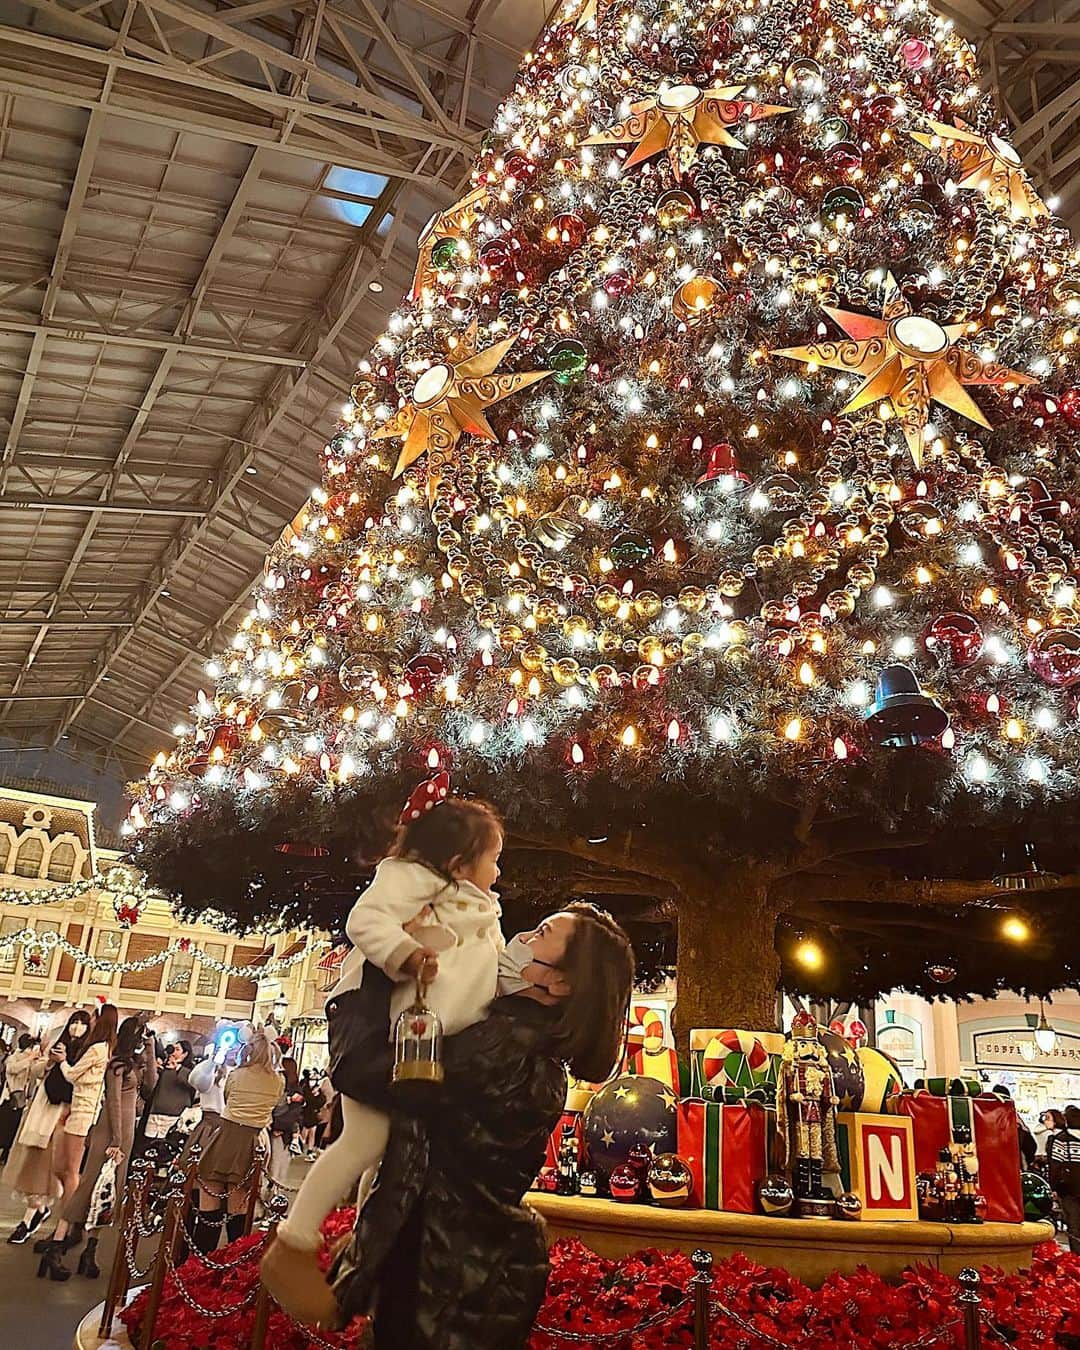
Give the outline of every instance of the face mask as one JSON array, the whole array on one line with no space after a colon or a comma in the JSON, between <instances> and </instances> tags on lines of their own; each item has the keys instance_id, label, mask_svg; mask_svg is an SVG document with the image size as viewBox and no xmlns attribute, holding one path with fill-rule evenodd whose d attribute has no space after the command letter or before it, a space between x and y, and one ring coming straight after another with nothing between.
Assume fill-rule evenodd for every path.
<instances>
[{"instance_id":1,"label":"face mask","mask_svg":"<svg viewBox=\"0 0 1080 1350\"><path fill-rule=\"evenodd\" d=\"M522 977L521 973L531 962L553 969L555 964L539 960L535 955L531 945L519 935L511 939L499 956L498 967L501 993L514 993L533 987L530 981Z\"/></svg>"},{"instance_id":2,"label":"face mask","mask_svg":"<svg viewBox=\"0 0 1080 1350\"><path fill-rule=\"evenodd\" d=\"M71 1025L68 1033L70 1038L80 1038L87 1033L88 1029L86 1024L79 1022Z\"/></svg>"}]
</instances>

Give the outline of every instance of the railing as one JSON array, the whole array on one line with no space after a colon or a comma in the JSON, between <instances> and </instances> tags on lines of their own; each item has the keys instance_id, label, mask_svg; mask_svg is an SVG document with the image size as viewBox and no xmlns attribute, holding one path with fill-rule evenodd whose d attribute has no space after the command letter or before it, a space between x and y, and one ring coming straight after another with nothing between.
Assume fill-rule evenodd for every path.
<instances>
[{"instance_id":1,"label":"railing","mask_svg":"<svg viewBox=\"0 0 1080 1350\"><path fill-rule=\"evenodd\" d=\"M766 1346L773 1350L784 1350L821 1343L817 1336L782 1339L756 1327L723 1302L713 1289L713 1255L706 1250L695 1250L691 1258L695 1273L688 1282L686 1293L677 1301L632 1327L606 1333L570 1331L537 1322L532 1330L549 1338L557 1345L588 1345L617 1350L628 1350L639 1335L667 1326L672 1327L693 1308L693 1350L708 1350L712 1330L725 1323L733 1324L746 1338L746 1346ZM899 1342L894 1350L930 1350L935 1346L947 1346L952 1350L983 1350L983 1331L987 1331L998 1343L1010 1343L1008 1338L995 1327L982 1307L980 1275L975 1269L966 1268L960 1272L956 1315L918 1340Z\"/></svg>"},{"instance_id":2,"label":"railing","mask_svg":"<svg viewBox=\"0 0 1080 1350\"><path fill-rule=\"evenodd\" d=\"M257 1279L239 1301L227 1307L204 1307L187 1287L178 1255L182 1248L207 1269L219 1272L257 1263L289 1207L276 1182L265 1200L265 1232L261 1241L232 1259L210 1259L199 1250L189 1226L194 1212L192 1198L198 1183L199 1148L194 1146L184 1168L172 1167L166 1179L167 1199L163 1221L150 1207L154 1165L144 1158L133 1162L122 1206L119 1236L100 1327L101 1338L108 1339L117 1312L134 1286L148 1285L147 1304L138 1330L141 1350L152 1348L167 1277L184 1303L203 1317L215 1322L253 1308L252 1330L243 1350L264 1350L269 1320L276 1301ZM727 1324L738 1328L748 1349L791 1350L821 1342L814 1334L785 1339L758 1328L724 1302L724 1291L715 1288L712 1253L697 1249L691 1256L694 1273L677 1299L632 1327L609 1332L579 1332L537 1322L532 1331L550 1339L554 1346L584 1345L609 1350L628 1350L641 1335L679 1324L685 1329L688 1317L693 1325L693 1350L707 1350L713 1331ZM955 1311L917 1341L898 1342L894 1350L983 1350L985 1344L1009 1344L1012 1340L994 1325L982 1305L981 1276L969 1267L959 1272ZM263 1185L262 1158L258 1155L244 1183L248 1189L243 1235L250 1235ZM340 1342L328 1341L311 1328L297 1325L306 1342L320 1350L339 1350ZM139 1240L157 1236L158 1242L153 1258L144 1270L137 1265ZM201 1222L210 1222L204 1211Z\"/></svg>"}]
</instances>

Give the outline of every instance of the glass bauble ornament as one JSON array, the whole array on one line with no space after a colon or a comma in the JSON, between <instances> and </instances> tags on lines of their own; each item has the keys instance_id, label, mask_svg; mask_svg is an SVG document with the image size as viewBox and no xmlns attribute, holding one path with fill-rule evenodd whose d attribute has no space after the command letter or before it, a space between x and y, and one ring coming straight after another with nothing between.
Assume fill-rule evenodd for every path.
<instances>
[{"instance_id":1,"label":"glass bauble ornament","mask_svg":"<svg viewBox=\"0 0 1080 1350\"><path fill-rule=\"evenodd\" d=\"M630 273L621 269L608 273L605 277L603 283L604 290L611 298L617 298L627 293L633 288L634 280Z\"/></svg>"},{"instance_id":2,"label":"glass bauble ornament","mask_svg":"<svg viewBox=\"0 0 1080 1350\"><path fill-rule=\"evenodd\" d=\"M834 1204L835 1214L838 1219L851 1221L859 1219L862 1215L863 1203L859 1195L853 1192L844 1192L835 1197Z\"/></svg>"},{"instance_id":3,"label":"glass bauble ornament","mask_svg":"<svg viewBox=\"0 0 1080 1350\"><path fill-rule=\"evenodd\" d=\"M640 566L652 558L654 550L652 542L648 535L633 530L618 535L609 547L609 556L618 567Z\"/></svg>"},{"instance_id":4,"label":"glass bauble ornament","mask_svg":"<svg viewBox=\"0 0 1080 1350\"><path fill-rule=\"evenodd\" d=\"M926 64L930 55L930 49L925 42L917 38L910 38L901 45L900 52L904 64L910 71L918 70Z\"/></svg>"},{"instance_id":5,"label":"glass bauble ornament","mask_svg":"<svg viewBox=\"0 0 1080 1350\"><path fill-rule=\"evenodd\" d=\"M819 216L826 224L835 225L843 218L848 224L857 219L864 207L863 195L851 185L837 185L824 194L819 211Z\"/></svg>"},{"instance_id":6,"label":"glass bauble ornament","mask_svg":"<svg viewBox=\"0 0 1080 1350\"><path fill-rule=\"evenodd\" d=\"M532 181L537 175L539 166L525 155L518 152L507 157L504 164L505 174L519 184L526 184Z\"/></svg>"},{"instance_id":7,"label":"glass bauble ornament","mask_svg":"<svg viewBox=\"0 0 1080 1350\"><path fill-rule=\"evenodd\" d=\"M338 680L343 691L351 695L369 695L376 684L382 684L382 670L363 654L347 657L338 669Z\"/></svg>"},{"instance_id":8,"label":"glass bauble ornament","mask_svg":"<svg viewBox=\"0 0 1080 1350\"><path fill-rule=\"evenodd\" d=\"M630 1150L627 1156L627 1164L633 1169L639 1180L640 1185L644 1186L647 1175L654 1158L654 1154L648 1146L642 1143L637 1143Z\"/></svg>"},{"instance_id":9,"label":"glass bauble ornament","mask_svg":"<svg viewBox=\"0 0 1080 1350\"><path fill-rule=\"evenodd\" d=\"M787 1177L778 1173L768 1175L759 1183L757 1193L758 1204L763 1214L774 1217L781 1217L789 1214L794 1202L794 1191L791 1183Z\"/></svg>"},{"instance_id":10,"label":"glass bauble ornament","mask_svg":"<svg viewBox=\"0 0 1080 1350\"><path fill-rule=\"evenodd\" d=\"M653 1202L662 1207L680 1207L688 1203L692 1186L692 1175L688 1164L675 1153L664 1153L653 1159L647 1173L648 1193Z\"/></svg>"},{"instance_id":11,"label":"glass bauble ornament","mask_svg":"<svg viewBox=\"0 0 1080 1350\"><path fill-rule=\"evenodd\" d=\"M540 515L536 520L533 531L536 538L544 547L557 551L564 549L578 537L584 528L581 509L585 504L584 499L578 496L570 496L554 510Z\"/></svg>"},{"instance_id":12,"label":"glass bauble ornament","mask_svg":"<svg viewBox=\"0 0 1080 1350\"><path fill-rule=\"evenodd\" d=\"M926 648L941 659L947 659L954 667L964 668L977 661L983 646L983 633L979 624L972 616L959 612L947 612L933 619L924 632L923 639Z\"/></svg>"},{"instance_id":13,"label":"glass bauble ornament","mask_svg":"<svg viewBox=\"0 0 1080 1350\"><path fill-rule=\"evenodd\" d=\"M550 349L548 361L557 382L564 385L571 385L584 374L587 363L587 350L583 344L575 339L566 339L557 343Z\"/></svg>"},{"instance_id":14,"label":"glass bauble ornament","mask_svg":"<svg viewBox=\"0 0 1080 1350\"><path fill-rule=\"evenodd\" d=\"M840 141L848 141L851 136L851 128L847 121L839 117L832 117L822 121L820 125L820 132L827 146Z\"/></svg>"},{"instance_id":15,"label":"glass bauble ornament","mask_svg":"<svg viewBox=\"0 0 1080 1350\"><path fill-rule=\"evenodd\" d=\"M826 163L833 170L839 173L849 173L861 168L863 163L863 156L860 148L856 143L849 141L836 141L830 145L826 153Z\"/></svg>"},{"instance_id":16,"label":"glass bauble ornament","mask_svg":"<svg viewBox=\"0 0 1080 1350\"><path fill-rule=\"evenodd\" d=\"M426 1100L444 1079L442 1056L442 1028L440 1018L426 1005L424 986L417 980L416 993L413 1003L399 1014L395 1024L392 1084L396 1095L407 1094L417 1100Z\"/></svg>"},{"instance_id":17,"label":"glass bauble ornament","mask_svg":"<svg viewBox=\"0 0 1080 1350\"><path fill-rule=\"evenodd\" d=\"M946 962L936 962L927 964L926 969L927 976L936 984L950 984L956 977L957 973L955 966Z\"/></svg>"},{"instance_id":18,"label":"glass bauble ornament","mask_svg":"<svg viewBox=\"0 0 1080 1350\"><path fill-rule=\"evenodd\" d=\"M677 319L690 326L698 323L712 311L721 295L720 283L712 276L695 276L682 283L676 290L672 300L672 310Z\"/></svg>"},{"instance_id":19,"label":"glass bauble ornament","mask_svg":"<svg viewBox=\"0 0 1080 1350\"><path fill-rule=\"evenodd\" d=\"M707 32L706 37L711 46L720 52L726 52L731 46L734 39L734 32L732 26L727 20L719 19L710 26Z\"/></svg>"},{"instance_id":20,"label":"glass bauble ornament","mask_svg":"<svg viewBox=\"0 0 1080 1350\"><path fill-rule=\"evenodd\" d=\"M868 101L861 109L861 124L863 128L872 127L885 128L894 124L898 115L898 104L895 96L886 94L879 94Z\"/></svg>"},{"instance_id":21,"label":"glass bauble ornament","mask_svg":"<svg viewBox=\"0 0 1080 1350\"><path fill-rule=\"evenodd\" d=\"M580 1195L587 1198L596 1198L598 1191L598 1181L597 1174L593 1171L580 1171L578 1187Z\"/></svg>"},{"instance_id":22,"label":"glass bauble ornament","mask_svg":"<svg viewBox=\"0 0 1080 1350\"><path fill-rule=\"evenodd\" d=\"M620 1164L614 1168L609 1177L608 1184L609 1194L613 1200L623 1203L631 1203L638 1200L640 1192L640 1182L637 1172L628 1164Z\"/></svg>"},{"instance_id":23,"label":"glass bauble ornament","mask_svg":"<svg viewBox=\"0 0 1080 1350\"><path fill-rule=\"evenodd\" d=\"M1080 633L1068 628L1049 628L1037 635L1028 648L1027 663L1034 673L1047 684L1065 689L1080 682Z\"/></svg>"},{"instance_id":24,"label":"glass bauble ornament","mask_svg":"<svg viewBox=\"0 0 1080 1350\"><path fill-rule=\"evenodd\" d=\"M609 1177L616 1167L625 1163L633 1146L640 1143L656 1153L676 1152L677 1096L660 1081L643 1076L624 1075L616 1078L603 1085L589 1100L583 1115L583 1125L588 1155L595 1169Z\"/></svg>"},{"instance_id":25,"label":"glass bauble ornament","mask_svg":"<svg viewBox=\"0 0 1080 1350\"><path fill-rule=\"evenodd\" d=\"M414 697L423 699L429 697L437 684L446 673L446 661L439 653L422 653L414 656L405 664L403 672L404 680L411 690Z\"/></svg>"},{"instance_id":26,"label":"glass bauble ornament","mask_svg":"<svg viewBox=\"0 0 1080 1350\"><path fill-rule=\"evenodd\" d=\"M586 224L579 214L571 212L556 214L545 233L545 239L548 244L573 249L578 248L584 240L586 232Z\"/></svg>"},{"instance_id":27,"label":"glass bauble ornament","mask_svg":"<svg viewBox=\"0 0 1080 1350\"><path fill-rule=\"evenodd\" d=\"M478 254L478 261L481 266L493 275L497 277L509 272L513 266L513 251L509 241L501 237L497 237L489 240L480 247Z\"/></svg>"},{"instance_id":28,"label":"glass bauble ornament","mask_svg":"<svg viewBox=\"0 0 1080 1350\"><path fill-rule=\"evenodd\" d=\"M1024 1171L1021 1175L1021 1185L1025 1219L1030 1222L1036 1222L1049 1218L1053 1209L1054 1198L1050 1184L1043 1175L1030 1171Z\"/></svg>"},{"instance_id":29,"label":"glass bauble ornament","mask_svg":"<svg viewBox=\"0 0 1080 1350\"><path fill-rule=\"evenodd\" d=\"M1080 388L1073 387L1065 391L1057 401L1059 413L1071 427L1080 428Z\"/></svg>"},{"instance_id":30,"label":"glass bauble ornament","mask_svg":"<svg viewBox=\"0 0 1080 1350\"><path fill-rule=\"evenodd\" d=\"M788 474L780 473L767 476L754 486L750 504L754 505L759 494L767 501L769 510L777 512L790 512L796 510L802 505L803 495L801 487L797 481Z\"/></svg>"},{"instance_id":31,"label":"glass bauble ornament","mask_svg":"<svg viewBox=\"0 0 1080 1350\"><path fill-rule=\"evenodd\" d=\"M819 62L811 57L799 57L792 61L785 70L784 83L792 91L812 92L820 83L822 75L822 68Z\"/></svg>"},{"instance_id":32,"label":"glass bauble ornament","mask_svg":"<svg viewBox=\"0 0 1080 1350\"><path fill-rule=\"evenodd\" d=\"M668 232L673 232L689 222L696 216L698 208L695 198L686 189L672 189L662 194L656 205L656 219L661 228Z\"/></svg>"},{"instance_id":33,"label":"glass bauble ornament","mask_svg":"<svg viewBox=\"0 0 1080 1350\"><path fill-rule=\"evenodd\" d=\"M439 270L445 270L453 265L458 255L461 245L459 239L451 236L438 238L432 247L431 254L432 263Z\"/></svg>"}]
</instances>

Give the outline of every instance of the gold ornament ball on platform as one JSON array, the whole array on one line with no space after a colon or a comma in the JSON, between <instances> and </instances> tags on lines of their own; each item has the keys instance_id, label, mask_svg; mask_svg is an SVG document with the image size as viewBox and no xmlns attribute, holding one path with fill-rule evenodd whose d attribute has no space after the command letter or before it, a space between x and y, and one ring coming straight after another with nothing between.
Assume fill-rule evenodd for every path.
<instances>
[{"instance_id":1,"label":"gold ornament ball on platform","mask_svg":"<svg viewBox=\"0 0 1080 1350\"><path fill-rule=\"evenodd\" d=\"M656 208L657 221L661 228L669 232L673 232L693 219L697 209L696 202L689 192L679 189L673 189L663 194L658 201Z\"/></svg>"},{"instance_id":2,"label":"gold ornament ball on platform","mask_svg":"<svg viewBox=\"0 0 1080 1350\"><path fill-rule=\"evenodd\" d=\"M854 1221L860 1218L863 1207L861 1198L853 1192L844 1192L836 1197L834 1202L836 1217L842 1220Z\"/></svg>"},{"instance_id":3,"label":"gold ornament ball on platform","mask_svg":"<svg viewBox=\"0 0 1080 1350\"><path fill-rule=\"evenodd\" d=\"M686 1205L689 1199L692 1183L692 1177L689 1165L675 1153L664 1153L656 1157L648 1168L647 1177L648 1192L654 1204L664 1207L680 1207Z\"/></svg>"},{"instance_id":4,"label":"gold ornament ball on platform","mask_svg":"<svg viewBox=\"0 0 1080 1350\"><path fill-rule=\"evenodd\" d=\"M758 1189L758 1204L763 1214L773 1217L783 1217L789 1213L794 1203L794 1191L790 1180L781 1173L767 1175L760 1183Z\"/></svg>"}]
</instances>

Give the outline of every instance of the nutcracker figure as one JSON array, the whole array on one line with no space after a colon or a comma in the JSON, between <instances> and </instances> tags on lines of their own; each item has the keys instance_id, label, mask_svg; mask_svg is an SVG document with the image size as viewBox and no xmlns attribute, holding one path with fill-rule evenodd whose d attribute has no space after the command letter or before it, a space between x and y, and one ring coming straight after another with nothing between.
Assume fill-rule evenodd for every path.
<instances>
[{"instance_id":1,"label":"nutcracker figure","mask_svg":"<svg viewBox=\"0 0 1080 1350\"><path fill-rule=\"evenodd\" d=\"M804 1217L829 1217L832 1212L832 1197L823 1185L823 1171L840 1171L836 1140L836 1114L837 1096L825 1048L818 1039L818 1029L815 1018L801 1011L794 1019L790 1040L784 1048L776 1091L777 1124L785 1166L791 1167L798 1212Z\"/></svg>"},{"instance_id":2,"label":"nutcracker figure","mask_svg":"<svg viewBox=\"0 0 1080 1350\"><path fill-rule=\"evenodd\" d=\"M936 1183L935 1187L941 1210L941 1218L946 1222L955 1222L957 1218L957 1209L960 1191L959 1180L950 1145L945 1145L939 1152L936 1168L935 1179Z\"/></svg>"},{"instance_id":3,"label":"nutcracker figure","mask_svg":"<svg viewBox=\"0 0 1080 1350\"><path fill-rule=\"evenodd\" d=\"M958 1193L954 1221L961 1223L980 1223L977 1200L979 1193L979 1165L977 1152L969 1127L963 1124L955 1126L953 1140L948 1146L955 1174Z\"/></svg>"},{"instance_id":4,"label":"nutcracker figure","mask_svg":"<svg viewBox=\"0 0 1080 1350\"><path fill-rule=\"evenodd\" d=\"M558 1152L557 1166L558 1178L556 1192L561 1195L576 1195L579 1191L579 1142L574 1122L563 1123Z\"/></svg>"}]
</instances>

